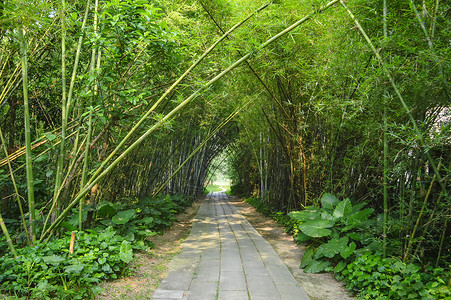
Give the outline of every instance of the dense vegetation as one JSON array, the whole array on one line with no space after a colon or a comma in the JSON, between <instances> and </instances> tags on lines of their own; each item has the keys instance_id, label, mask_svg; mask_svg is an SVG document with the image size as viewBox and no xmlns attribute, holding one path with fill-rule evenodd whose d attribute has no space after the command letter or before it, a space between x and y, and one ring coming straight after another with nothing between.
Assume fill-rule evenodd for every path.
<instances>
[{"instance_id":1,"label":"dense vegetation","mask_svg":"<svg viewBox=\"0 0 451 300\"><path fill-rule=\"evenodd\" d=\"M309 271L335 270L340 278L354 282L350 288L369 298L383 293L438 298L448 280L451 261L449 225L451 148L449 77L450 73L451 6L448 2L435 0L357 1L256 1L44 0L1 0L0 5L0 166L0 211L2 268L9 268L16 259L28 267L1 276L2 292L37 297L72 297L78 288L83 296L92 293L85 287L123 273L131 250L148 247L146 238L168 225L173 215L203 191L214 170L226 164L234 183L232 192L255 196L255 203L286 222L298 241L311 245L302 263ZM382 286L372 285L376 265L397 265ZM79 230L75 253L68 255L69 232ZM107 248L95 247L114 232L115 237ZM399 287L417 285L418 295ZM85 271L85 275L69 276L75 267ZM342 245L343 254L325 250ZM353 276L366 279L358 284ZM369 236L357 236L363 229ZM36 282L48 275L41 285Z\"/></svg>"}]
</instances>

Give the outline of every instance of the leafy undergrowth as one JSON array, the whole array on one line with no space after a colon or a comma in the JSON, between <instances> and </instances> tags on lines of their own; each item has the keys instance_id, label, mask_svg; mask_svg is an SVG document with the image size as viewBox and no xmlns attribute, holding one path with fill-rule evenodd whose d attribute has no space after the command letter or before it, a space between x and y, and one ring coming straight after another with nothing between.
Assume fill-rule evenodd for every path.
<instances>
[{"instance_id":1,"label":"leafy undergrowth","mask_svg":"<svg viewBox=\"0 0 451 300\"><path fill-rule=\"evenodd\" d=\"M383 258L381 242L377 239L377 222L369 217L373 214L373 209L364 208L364 203L353 205L348 198L341 201L334 196L326 193L321 199L321 207L309 206L303 210L290 212L288 215L280 212L273 212L271 207L255 198L245 199L248 203L264 214L272 217L283 226L287 232L294 235L294 240L298 243L309 244L308 249L302 259L300 267L307 273L334 272L337 278L344 281L350 291L354 293L361 299L451 299L451 293L447 283L448 274L444 269L428 267L423 272L419 265L411 263L407 264L396 257Z\"/></svg>"},{"instance_id":2,"label":"leafy undergrowth","mask_svg":"<svg viewBox=\"0 0 451 300\"><path fill-rule=\"evenodd\" d=\"M17 249L18 256L14 258L9 254L5 254L0 262L0 292L14 298L33 299L90 299L101 290L96 285L103 281L118 278L129 274L128 265L133 258L133 250L142 250L154 247L148 238L171 226L175 219L175 215L191 204L193 200L180 196L163 196L155 199L145 198L128 205L121 204L105 203L96 208L96 226L76 234L76 241L73 254L69 254L70 230L60 238L51 240L46 244L42 243ZM75 214L64 226L71 230L75 228L77 216Z\"/></svg>"}]
</instances>

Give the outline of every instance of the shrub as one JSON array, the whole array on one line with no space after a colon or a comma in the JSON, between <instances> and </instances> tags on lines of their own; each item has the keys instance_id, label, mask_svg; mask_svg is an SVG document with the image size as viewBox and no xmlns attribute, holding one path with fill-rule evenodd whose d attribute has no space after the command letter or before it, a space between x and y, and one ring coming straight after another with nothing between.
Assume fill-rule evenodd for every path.
<instances>
[{"instance_id":1,"label":"shrub","mask_svg":"<svg viewBox=\"0 0 451 300\"><path fill-rule=\"evenodd\" d=\"M34 246L28 246L17 250L18 254L16 258L6 254L0 262L0 290L4 293L12 294L21 297L26 297L38 299L81 299L92 298L96 290L93 286L102 280L114 279L123 274L127 271L127 264L131 261L133 254L130 243L118 235L110 226L101 231L78 232L73 255L69 254L68 248L71 236L67 235L62 238L53 240L46 244L38 244Z\"/></svg>"},{"instance_id":2,"label":"shrub","mask_svg":"<svg viewBox=\"0 0 451 300\"><path fill-rule=\"evenodd\" d=\"M347 288L356 293L363 299L450 299L451 293L444 280L447 276L442 268L430 268L428 273L420 272L420 267L415 264L409 264L403 263L399 258L383 258L379 255L368 253L360 256L350 263L341 272L337 272L337 277L347 283Z\"/></svg>"}]
</instances>

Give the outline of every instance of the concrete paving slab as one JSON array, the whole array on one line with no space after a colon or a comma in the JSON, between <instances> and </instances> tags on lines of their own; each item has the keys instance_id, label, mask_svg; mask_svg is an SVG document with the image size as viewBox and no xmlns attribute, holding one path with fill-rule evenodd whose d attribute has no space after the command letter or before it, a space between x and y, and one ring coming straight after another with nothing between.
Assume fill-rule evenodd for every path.
<instances>
[{"instance_id":1,"label":"concrete paving slab","mask_svg":"<svg viewBox=\"0 0 451 300\"><path fill-rule=\"evenodd\" d=\"M245 291L221 291L219 294L218 300L248 300L249 298L248 293Z\"/></svg>"},{"instance_id":2,"label":"concrete paving slab","mask_svg":"<svg viewBox=\"0 0 451 300\"><path fill-rule=\"evenodd\" d=\"M169 270L167 275L153 295L152 299L157 300L169 299L194 300L282 300L305 300L309 299L304 290L297 282L269 243L265 240L261 236L237 210L224 193L215 192L209 194L200 208L189 236L182 245L183 249L168 265Z\"/></svg>"}]
</instances>

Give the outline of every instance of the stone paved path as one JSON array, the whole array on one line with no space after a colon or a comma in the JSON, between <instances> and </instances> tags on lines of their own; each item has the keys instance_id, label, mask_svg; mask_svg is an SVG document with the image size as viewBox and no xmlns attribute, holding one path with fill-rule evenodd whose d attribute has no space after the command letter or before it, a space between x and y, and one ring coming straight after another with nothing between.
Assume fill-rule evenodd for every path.
<instances>
[{"instance_id":1,"label":"stone paved path","mask_svg":"<svg viewBox=\"0 0 451 300\"><path fill-rule=\"evenodd\" d=\"M227 196L221 192L215 192L208 195L200 208L189 236L182 244L183 249L168 265L168 273L155 292L152 299L157 300L169 299L198 300L274 300L278 299L295 300L309 299L304 290L294 278L270 244L256 231L228 200Z\"/></svg>"}]
</instances>

